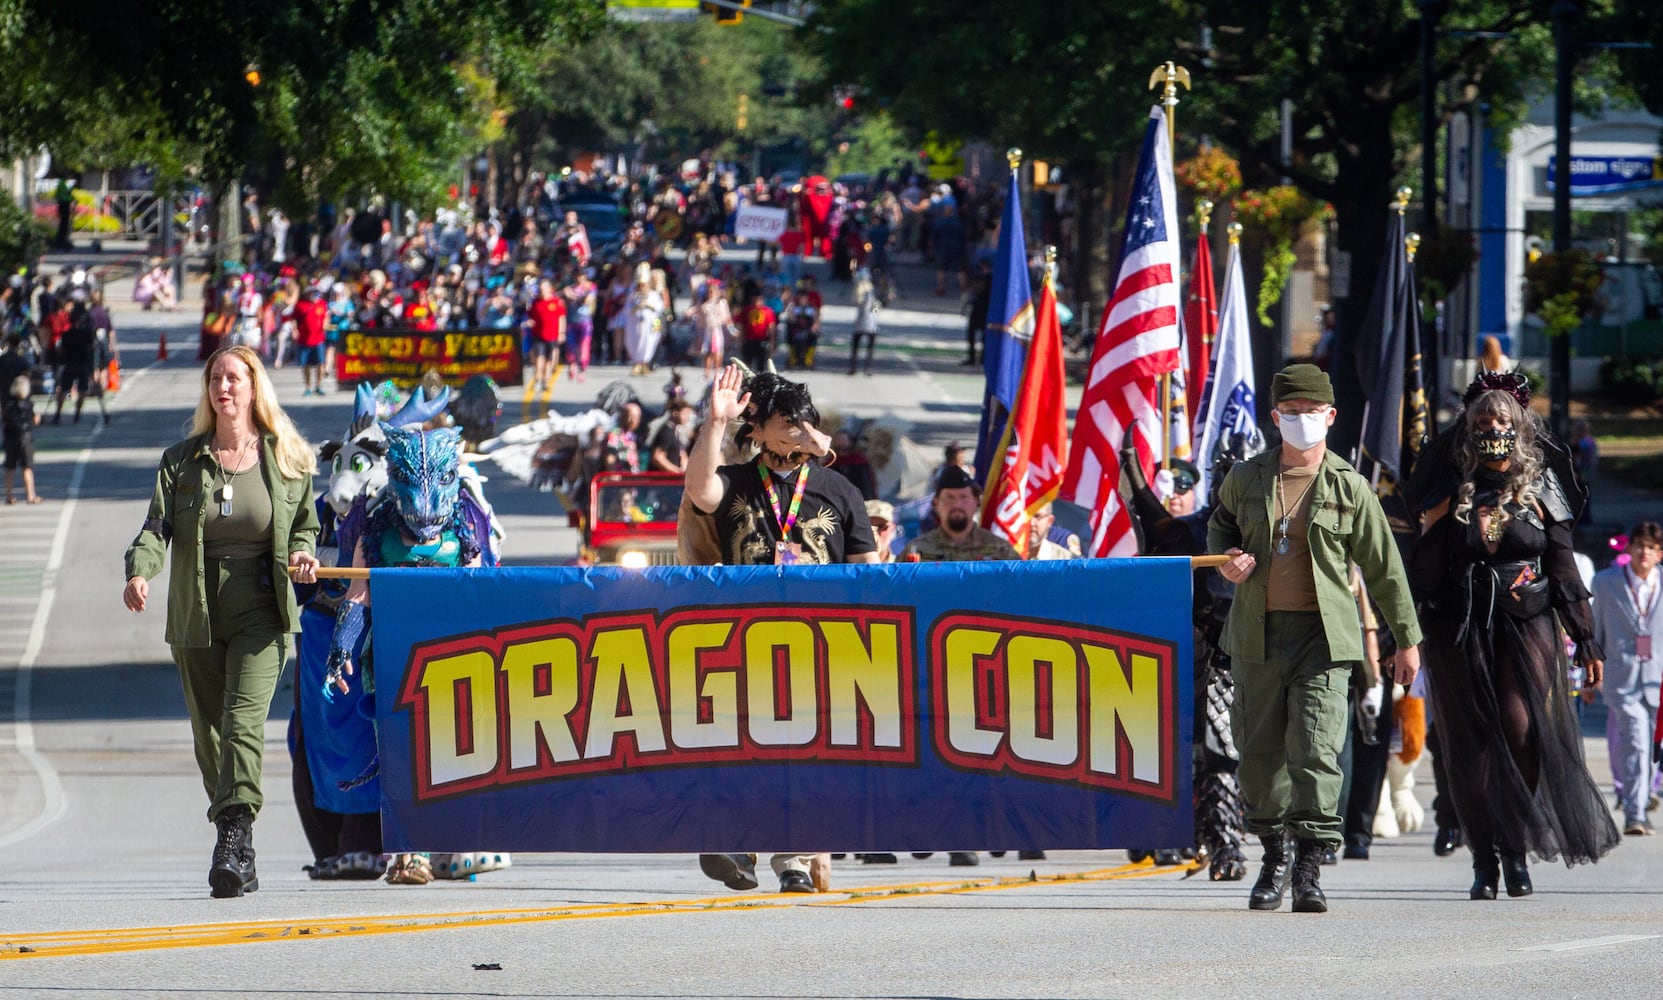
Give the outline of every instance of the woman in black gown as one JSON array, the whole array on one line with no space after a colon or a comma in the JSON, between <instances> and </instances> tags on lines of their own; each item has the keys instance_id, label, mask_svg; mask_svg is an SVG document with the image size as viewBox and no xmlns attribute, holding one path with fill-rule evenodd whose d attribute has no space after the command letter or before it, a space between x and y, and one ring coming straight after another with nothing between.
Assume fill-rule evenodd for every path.
<instances>
[{"instance_id":1,"label":"woman in black gown","mask_svg":"<svg viewBox=\"0 0 1663 1000\"><path fill-rule=\"evenodd\" d=\"M1562 450L1529 411L1529 390L1523 375L1485 373L1466 391L1463 418L1423 457L1409 491L1423 518L1411 575L1422 604L1428 679L1441 754L1447 762L1450 791L1473 857L1472 899L1495 899L1499 875L1512 897L1533 892L1525 855L1574 864L1597 861L1619 841L1618 832L1583 759L1580 731L1561 664L1560 624L1575 642L1590 687L1599 685L1603 654L1593 640L1588 595L1573 561L1571 531L1586 496Z\"/></svg>"}]
</instances>

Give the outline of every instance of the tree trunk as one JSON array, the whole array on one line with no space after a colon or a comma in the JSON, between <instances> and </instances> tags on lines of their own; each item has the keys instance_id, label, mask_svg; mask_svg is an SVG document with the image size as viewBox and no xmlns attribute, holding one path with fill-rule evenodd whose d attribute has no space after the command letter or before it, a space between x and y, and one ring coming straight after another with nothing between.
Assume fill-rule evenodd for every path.
<instances>
[{"instance_id":1,"label":"tree trunk","mask_svg":"<svg viewBox=\"0 0 1663 1000\"><path fill-rule=\"evenodd\" d=\"M1082 332L1095 327L1101 307L1107 297L1107 232L1105 206L1107 200L1106 173L1096 161L1083 161L1074 166L1075 226L1073 246L1067 249L1070 255L1070 285L1077 322Z\"/></svg>"}]
</instances>

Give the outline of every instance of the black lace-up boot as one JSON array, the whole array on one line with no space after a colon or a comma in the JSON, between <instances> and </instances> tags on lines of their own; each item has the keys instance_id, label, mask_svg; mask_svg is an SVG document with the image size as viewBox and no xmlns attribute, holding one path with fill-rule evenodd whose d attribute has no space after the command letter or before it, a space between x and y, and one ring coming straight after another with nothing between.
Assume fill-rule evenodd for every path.
<instances>
[{"instance_id":1,"label":"black lace-up boot","mask_svg":"<svg viewBox=\"0 0 1663 1000\"><path fill-rule=\"evenodd\" d=\"M215 820L218 836L213 852L209 879L212 896L216 898L236 897L259 889L254 864L255 853L252 842L253 811L246 805L237 804L227 807Z\"/></svg>"},{"instance_id":2,"label":"black lace-up boot","mask_svg":"<svg viewBox=\"0 0 1663 1000\"><path fill-rule=\"evenodd\" d=\"M1249 908L1255 910L1274 910L1280 907L1289 885L1290 863L1287 840L1284 834L1279 834L1261 836L1261 842L1264 848L1263 863L1260 874L1250 893Z\"/></svg>"},{"instance_id":3,"label":"black lace-up boot","mask_svg":"<svg viewBox=\"0 0 1663 1000\"><path fill-rule=\"evenodd\" d=\"M1301 838L1297 844L1297 854L1293 864L1292 883L1293 898L1292 911L1302 913L1322 913L1327 911L1326 898L1319 884L1320 873L1324 855L1327 850L1326 845L1319 841Z\"/></svg>"}]
</instances>

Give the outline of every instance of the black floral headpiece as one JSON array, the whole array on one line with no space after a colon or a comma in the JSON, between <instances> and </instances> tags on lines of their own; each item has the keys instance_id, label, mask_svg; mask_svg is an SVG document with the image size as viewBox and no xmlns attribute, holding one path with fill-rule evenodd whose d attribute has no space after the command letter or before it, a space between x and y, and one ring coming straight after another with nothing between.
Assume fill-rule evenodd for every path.
<instances>
[{"instance_id":1,"label":"black floral headpiece","mask_svg":"<svg viewBox=\"0 0 1663 1000\"><path fill-rule=\"evenodd\" d=\"M1518 371L1508 372L1482 371L1467 389L1463 397L1463 405L1470 406L1484 393L1492 391L1502 391L1508 393L1525 409L1529 408L1531 396L1528 380L1524 374Z\"/></svg>"}]
</instances>

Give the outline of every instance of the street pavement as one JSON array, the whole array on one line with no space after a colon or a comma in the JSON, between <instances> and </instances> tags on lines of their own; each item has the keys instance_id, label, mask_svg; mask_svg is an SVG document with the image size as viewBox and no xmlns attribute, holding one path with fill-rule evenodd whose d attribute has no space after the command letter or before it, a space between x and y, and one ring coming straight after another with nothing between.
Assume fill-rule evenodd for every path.
<instances>
[{"instance_id":1,"label":"street pavement","mask_svg":"<svg viewBox=\"0 0 1663 1000\"><path fill-rule=\"evenodd\" d=\"M239 900L208 899L205 874L212 840L176 674L163 644L161 607L133 616L120 608L121 554L142 519L160 450L181 436L201 383L194 357L194 294L177 315L135 312L121 282L112 287L128 376L106 427L90 417L40 429L40 505L0 509L0 997L385 996L880 998L1013 997L1373 996L1558 997L1649 993L1663 968L1663 839L1628 839L1596 867L1535 866L1536 896L1470 903L1466 858L1434 858L1428 830L1375 844L1372 860L1343 862L1323 874L1332 912L1324 916L1248 912L1245 885L1128 863L1124 852L1055 851L1042 863L984 856L978 868L948 868L945 853L884 866L837 862L831 894L796 896L727 892L682 855L516 855L513 867L466 882L417 887L309 882L301 867L311 860L294 813L285 732L292 685L281 687L268 723L264 807L256 828L262 890ZM980 376L956 365L963 326L951 303L907 299L888 311L878 373L849 379L835 362L807 376L817 400L849 416L897 415L914 422L925 444L974 436ZM569 560L578 543L551 500L498 473L487 487L507 526L506 554L516 564ZM350 394L301 399L298 372L273 373L285 405L312 441L339 434L349 418ZM584 386L562 381L555 402L576 407L613 374L596 372ZM846 329L853 312L828 288L828 328ZM1587 740L1594 777L1609 781L1602 739ZM642 397L656 400L664 372L633 380ZM151 363L165 330L171 358Z\"/></svg>"}]
</instances>

